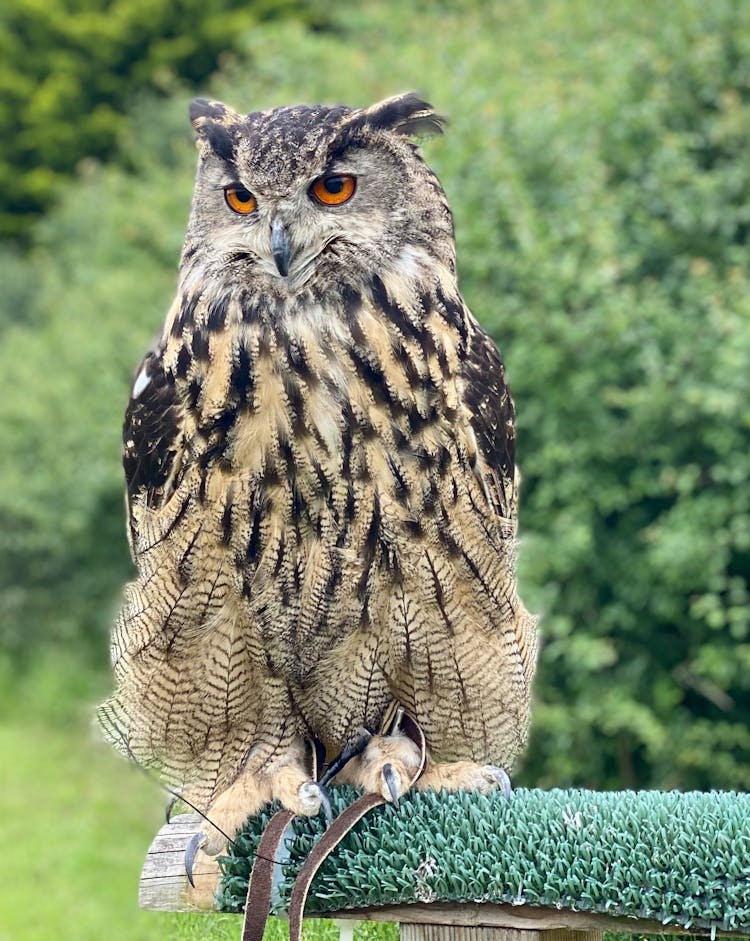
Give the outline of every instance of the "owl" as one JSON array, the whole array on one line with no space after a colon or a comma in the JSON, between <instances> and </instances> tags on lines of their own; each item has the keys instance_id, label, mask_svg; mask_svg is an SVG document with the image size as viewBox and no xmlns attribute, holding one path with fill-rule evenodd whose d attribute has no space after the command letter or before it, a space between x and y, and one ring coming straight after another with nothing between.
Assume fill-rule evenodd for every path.
<instances>
[{"instance_id":1,"label":"owl","mask_svg":"<svg viewBox=\"0 0 750 941\"><path fill-rule=\"evenodd\" d=\"M517 475L515 464L515 415L500 353L463 301L458 289L452 216L441 186L418 152L413 138L441 130L442 121L420 97L406 93L362 109L302 105L240 115L222 103L197 98L189 109L199 148L198 170L176 292L159 339L136 371L123 429L129 539L137 571L112 634L115 693L99 710L105 733L116 746L160 775L206 815L200 840L205 854L217 854L246 818L274 798L297 814L318 814L326 796L311 761L316 749L327 763L350 750L340 778L396 803L420 772L418 748L388 717L404 713L421 730L428 756L414 787L491 790L503 786L527 735L536 651L536 625L516 593Z\"/></svg>"}]
</instances>

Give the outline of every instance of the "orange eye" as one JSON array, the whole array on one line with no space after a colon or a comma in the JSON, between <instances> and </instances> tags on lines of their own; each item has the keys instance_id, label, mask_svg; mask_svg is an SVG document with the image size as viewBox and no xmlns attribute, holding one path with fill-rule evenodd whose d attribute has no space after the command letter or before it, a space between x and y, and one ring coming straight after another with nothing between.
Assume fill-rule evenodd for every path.
<instances>
[{"instance_id":1,"label":"orange eye","mask_svg":"<svg viewBox=\"0 0 750 941\"><path fill-rule=\"evenodd\" d=\"M311 195L320 203L327 206L336 206L347 202L354 194L356 187L356 177L349 175L321 177L313 183L310 190Z\"/></svg>"},{"instance_id":2,"label":"orange eye","mask_svg":"<svg viewBox=\"0 0 750 941\"><path fill-rule=\"evenodd\" d=\"M232 185L225 188L224 192L225 196L225 200L230 209L239 214L248 214L253 212L257 206L257 201L250 191L239 185Z\"/></svg>"}]
</instances>

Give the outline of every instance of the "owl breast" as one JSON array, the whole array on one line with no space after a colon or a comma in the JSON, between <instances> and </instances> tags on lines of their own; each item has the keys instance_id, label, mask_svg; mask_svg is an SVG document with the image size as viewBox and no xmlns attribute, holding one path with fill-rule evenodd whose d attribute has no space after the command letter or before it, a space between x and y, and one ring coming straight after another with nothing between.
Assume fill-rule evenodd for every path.
<instances>
[{"instance_id":1,"label":"owl breast","mask_svg":"<svg viewBox=\"0 0 750 941\"><path fill-rule=\"evenodd\" d=\"M213 505L215 527L241 600L247 625L258 638L265 666L303 686L324 658L357 632L379 631L387 619L391 591L421 540L435 527L442 489L449 486L451 502L462 497L446 483L451 464L470 460L456 405L456 383L450 366L459 337L443 323L431 325L429 310L422 330L426 343L409 336L374 307L372 294L352 291L342 300L321 304L309 299L277 305L272 316L256 315L241 303L219 330L208 329L212 313L197 318L189 345L207 350L204 372L179 377L179 354L172 353L179 388L189 412L195 466L204 477L200 485Z\"/></svg>"}]
</instances>

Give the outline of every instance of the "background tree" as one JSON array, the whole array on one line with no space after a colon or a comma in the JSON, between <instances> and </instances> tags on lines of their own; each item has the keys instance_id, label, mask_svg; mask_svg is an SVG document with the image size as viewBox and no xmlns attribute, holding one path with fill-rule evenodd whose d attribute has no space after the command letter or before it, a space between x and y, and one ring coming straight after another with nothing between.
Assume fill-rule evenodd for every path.
<instances>
[{"instance_id":1,"label":"background tree","mask_svg":"<svg viewBox=\"0 0 750 941\"><path fill-rule=\"evenodd\" d=\"M0 10L0 239L28 237L30 224L56 202L79 161L84 158L106 159L111 156L125 125L125 110L145 91L168 93L178 85L204 81L215 70L220 54L235 49L240 37L262 21L291 17L315 26L324 22L323 5L316 0L148 0L49 0L42 4L33 0L4 0Z\"/></svg>"}]
</instances>

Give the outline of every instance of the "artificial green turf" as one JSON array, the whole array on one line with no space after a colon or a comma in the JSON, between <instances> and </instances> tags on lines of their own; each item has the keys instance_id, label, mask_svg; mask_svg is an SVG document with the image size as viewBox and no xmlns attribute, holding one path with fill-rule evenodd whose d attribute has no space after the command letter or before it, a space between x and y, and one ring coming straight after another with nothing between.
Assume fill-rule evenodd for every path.
<instances>
[{"instance_id":1,"label":"artificial green turf","mask_svg":"<svg viewBox=\"0 0 750 941\"><path fill-rule=\"evenodd\" d=\"M596 792L581 790L519 790L507 801L502 795L413 793L404 798L399 809L379 806L360 822L326 860L312 884L307 909L313 913L415 902L489 902L546 906L653 920L669 925L740 932L750 930L750 795L727 793ZM239 910L244 902L248 873L260 833L270 816L267 812L249 823L225 862L219 901L224 910ZM325 826L321 817L296 819L274 911L284 911L298 870ZM344 787L333 795L334 812L339 813L357 794Z\"/></svg>"}]
</instances>

